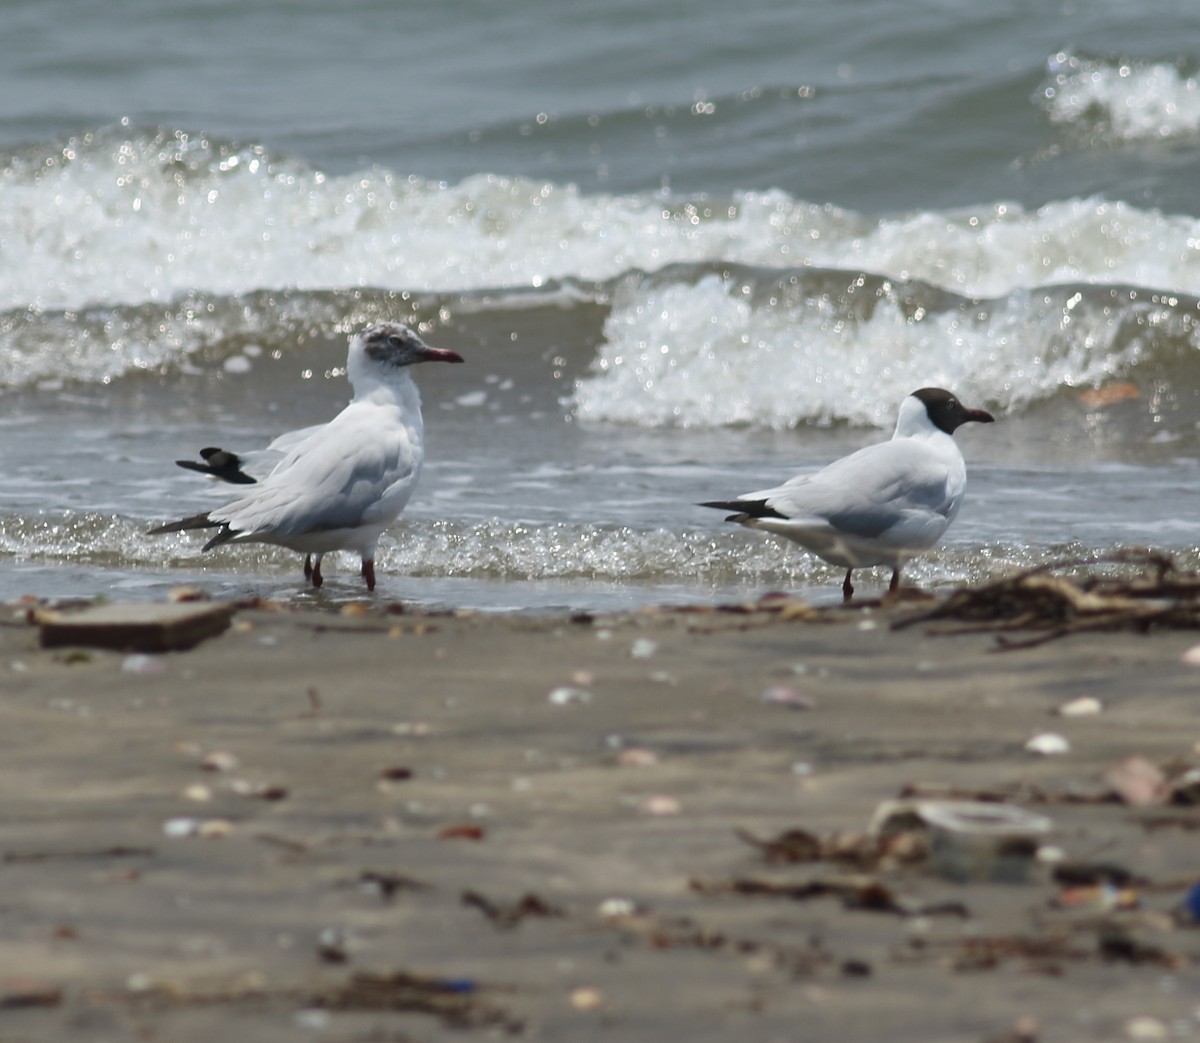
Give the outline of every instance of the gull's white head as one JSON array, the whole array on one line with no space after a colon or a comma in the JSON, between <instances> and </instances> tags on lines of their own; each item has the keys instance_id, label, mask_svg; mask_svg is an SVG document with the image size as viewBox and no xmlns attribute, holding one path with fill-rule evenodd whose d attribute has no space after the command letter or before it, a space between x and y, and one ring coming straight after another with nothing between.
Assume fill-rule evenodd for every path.
<instances>
[{"instance_id":1,"label":"gull's white head","mask_svg":"<svg viewBox=\"0 0 1200 1043\"><path fill-rule=\"evenodd\" d=\"M901 405L894 437L907 437L939 431L951 436L957 428L967 422L992 423L995 417L982 409L971 409L963 406L953 393L939 388L922 388L908 396Z\"/></svg>"},{"instance_id":2,"label":"gull's white head","mask_svg":"<svg viewBox=\"0 0 1200 1043\"><path fill-rule=\"evenodd\" d=\"M417 363L434 361L460 363L464 361L456 352L427 345L416 332L401 323L386 322L367 326L351 338L347 360L347 371L351 383L357 387L359 380L365 377L376 380L386 380L389 373L397 372Z\"/></svg>"}]
</instances>

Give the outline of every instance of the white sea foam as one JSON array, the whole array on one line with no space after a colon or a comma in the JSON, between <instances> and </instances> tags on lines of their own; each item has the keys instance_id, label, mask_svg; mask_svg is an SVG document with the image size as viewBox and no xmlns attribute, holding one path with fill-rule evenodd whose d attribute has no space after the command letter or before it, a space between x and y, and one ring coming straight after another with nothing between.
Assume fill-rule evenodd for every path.
<instances>
[{"instance_id":1,"label":"white sea foam","mask_svg":"<svg viewBox=\"0 0 1200 1043\"><path fill-rule=\"evenodd\" d=\"M1200 84L1194 76L1184 74L1176 64L1093 60L1061 51L1048 61L1048 77L1039 94L1053 123L1080 128L1111 140L1133 142L1193 137L1200 133Z\"/></svg>"},{"instance_id":2,"label":"white sea foam","mask_svg":"<svg viewBox=\"0 0 1200 1043\"><path fill-rule=\"evenodd\" d=\"M1070 199L1029 211L1006 203L880 218L798 200L781 191L738 192L729 200L667 198L661 194L587 195L572 186L480 174L452 186L375 168L336 178L253 147L234 149L177 134L125 132L86 135L60 148L15 159L0 172L0 308L47 310L171 301L186 292L233 296L258 290L373 288L448 292L542 286L552 280L605 281L632 270L654 271L672 263L719 261L778 268L817 266L920 279L966 295L992 296L1055 282L1114 282L1200 293L1200 221L1097 199Z\"/></svg>"},{"instance_id":3,"label":"white sea foam","mask_svg":"<svg viewBox=\"0 0 1200 1043\"><path fill-rule=\"evenodd\" d=\"M1068 199L1031 211L1002 202L964 210L875 217L797 200L780 191L738 193L726 202L582 193L573 187L482 174L452 186L375 169L335 178L252 147L237 149L165 132L144 135L121 128L10 161L0 179L0 386L27 386L48 380L108 381L130 370L182 365L233 330L259 340L291 316L302 327L355 322L324 291L370 287L394 291L463 292L462 308L498 308L540 288L570 306L593 284L614 303L593 375L575 387L573 403L581 418L651 425L793 424L805 418L888 425L895 400L918 384L944 383L995 405L1018 406L1069 384L1090 384L1129 368L1146 345L1122 309L1075 301L1048 287L1131 286L1200 294L1200 221L1097 199ZM842 283L840 292L768 296L720 277L698 281L699 264L759 269L758 287L793 272ZM930 301L914 313L887 286L877 297L858 273L951 291L952 302ZM259 287L302 291L258 306L247 297ZM1139 323L1168 321L1170 309L1136 313Z\"/></svg>"},{"instance_id":4,"label":"white sea foam","mask_svg":"<svg viewBox=\"0 0 1200 1043\"><path fill-rule=\"evenodd\" d=\"M407 577L425 580L493 580L579 583L583 601L589 601L586 584L673 584L701 595L709 586L740 586L760 591L767 585L793 589L809 586L839 592L843 572L781 540L724 524L715 512L708 523L670 528L610 527L584 524L522 525L496 520L474 524L402 525L384 534L377 561L383 592L397 594L411 587ZM268 577L289 587L299 599L308 589L300 574L298 556L287 550L254 544L230 545L204 555L192 534L149 537L143 524L121 516L92 513L46 512L38 516L0 516L0 558L11 575L1 582L12 597L20 593L20 570L46 566L86 569L86 577L105 576L104 589L114 590L109 569L124 569L120 588L136 597L153 594L154 576L168 570L191 570L203 585L235 584L238 590L262 589ZM974 582L1047 562L1099 554L1109 543L1060 545L993 542L970 535L970 517L958 521L943 546L905 566L906 579L921 586ZM332 556L324 570L331 590L359 594L358 559L346 553ZM1178 567L1197 568L1197 553L1182 533L1175 547ZM887 574L877 571L863 576L864 590L886 584ZM74 580L71 590L88 589L86 578Z\"/></svg>"},{"instance_id":5,"label":"white sea foam","mask_svg":"<svg viewBox=\"0 0 1200 1043\"><path fill-rule=\"evenodd\" d=\"M977 304L963 300L942 310L906 307L890 283L859 291L872 300L860 313L823 295L753 303L749 285L713 276L692 284L632 284L617 294L605 330L606 340L589 376L576 382L572 400L580 418L653 426L711 426L746 423L785 429L802 421L841 421L886 427L893 422L896 403L917 386L952 386L968 400L1015 408L1053 393L1061 386L1089 386L1123 373L1138 362L1151 334L1195 341L1195 325L1175 312L1177 301L1151 296L1143 303L1112 291L1090 301L1077 291L1016 293L995 302Z\"/></svg>"}]
</instances>

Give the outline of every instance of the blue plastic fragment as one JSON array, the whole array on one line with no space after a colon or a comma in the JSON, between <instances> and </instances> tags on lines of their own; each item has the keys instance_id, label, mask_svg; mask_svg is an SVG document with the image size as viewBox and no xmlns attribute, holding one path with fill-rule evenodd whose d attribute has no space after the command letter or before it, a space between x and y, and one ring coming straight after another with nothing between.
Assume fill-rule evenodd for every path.
<instances>
[{"instance_id":1,"label":"blue plastic fragment","mask_svg":"<svg viewBox=\"0 0 1200 1043\"><path fill-rule=\"evenodd\" d=\"M1186 909L1192 920L1200 922L1200 881L1189 890L1185 898L1184 903Z\"/></svg>"},{"instance_id":2,"label":"blue plastic fragment","mask_svg":"<svg viewBox=\"0 0 1200 1043\"><path fill-rule=\"evenodd\" d=\"M439 979L436 983L437 988L442 991L459 994L466 994L474 992L477 987L476 982L470 979Z\"/></svg>"}]
</instances>

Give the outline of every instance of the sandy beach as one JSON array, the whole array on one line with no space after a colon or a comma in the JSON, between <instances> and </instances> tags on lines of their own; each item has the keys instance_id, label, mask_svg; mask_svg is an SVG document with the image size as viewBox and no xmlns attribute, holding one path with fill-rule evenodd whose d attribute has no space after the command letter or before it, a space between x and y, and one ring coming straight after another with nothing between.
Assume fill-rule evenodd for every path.
<instances>
[{"instance_id":1,"label":"sandy beach","mask_svg":"<svg viewBox=\"0 0 1200 1043\"><path fill-rule=\"evenodd\" d=\"M0 788L0 1040L418 1040L486 1038L664 1040L1101 1040L1200 1036L1200 932L1174 914L1195 874L1198 814L1181 788L1169 798L1117 799L1104 774L1133 755L1175 777L1198 759L1197 669L1180 658L1200 637L1187 629L1074 635L1030 649L998 652L995 634L931 634L932 624L893 629L912 607L763 611L651 611L615 616L414 615L379 602L324 612L238 607L229 629L187 651L152 655L79 647L41 648L31 605L9 605L0 632ZM908 794L1006 802L1053 820L1023 883L951 878L905 837L889 851L864 832L881 803ZM1066 752L1039 756L1025 744L1046 731L1067 739ZM1090 696L1100 712L1062 717L1058 708ZM793 846L768 842L793 830Z\"/></svg>"}]
</instances>

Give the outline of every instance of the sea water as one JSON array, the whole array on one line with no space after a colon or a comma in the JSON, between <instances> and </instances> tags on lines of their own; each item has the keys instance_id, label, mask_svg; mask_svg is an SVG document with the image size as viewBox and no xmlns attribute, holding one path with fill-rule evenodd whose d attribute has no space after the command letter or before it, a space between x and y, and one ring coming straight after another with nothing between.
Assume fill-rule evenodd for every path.
<instances>
[{"instance_id":1,"label":"sea water","mask_svg":"<svg viewBox=\"0 0 1200 1043\"><path fill-rule=\"evenodd\" d=\"M771 485L888 435L901 397L935 384L997 414L997 424L959 431L970 474L967 501L939 550L905 568L911 581L936 588L1061 558L1151 544L1200 565L1194 518L1200 479L1200 207L1194 191L1200 153L1200 58L1184 45L1200 36L1200 9L1177 3L960 4L941 0L638 5L301 3L131 2L112 12L48 2L6 4L0 82L0 595L156 597L183 583L224 595L343 600L362 593L353 556L330 559L321 595L305 590L296 553L249 544L202 554L195 534L148 537L151 525L219 505L220 490L172 464L206 445L253 449L282 431L327 419L346 402L345 338L367 321L405 320L468 364L415 370L425 401L427 464L417 496L379 546L380 594L399 601L485 608L610 607L792 590L835 598L839 570L693 504Z\"/></svg>"}]
</instances>

